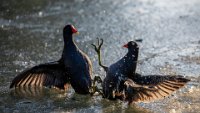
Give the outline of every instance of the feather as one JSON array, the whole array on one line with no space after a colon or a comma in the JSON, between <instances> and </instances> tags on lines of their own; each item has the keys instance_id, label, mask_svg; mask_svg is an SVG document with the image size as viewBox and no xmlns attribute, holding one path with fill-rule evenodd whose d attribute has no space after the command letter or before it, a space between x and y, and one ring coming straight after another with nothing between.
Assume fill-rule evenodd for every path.
<instances>
[{"instance_id":1,"label":"feather","mask_svg":"<svg viewBox=\"0 0 200 113\"><path fill-rule=\"evenodd\" d=\"M67 75L63 65L58 62L52 62L54 63L43 64L36 66L32 68L26 70L21 73L14 78L10 86L10 88L17 87L34 86L34 87L37 86L41 87L42 86L50 87L54 86L59 88L61 89L65 89L65 84L69 82L69 80L68 75Z\"/></svg>"},{"instance_id":2,"label":"feather","mask_svg":"<svg viewBox=\"0 0 200 113\"><path fill-rule=\"evenodd\" d=\"M163 98L168 96L174 92L175 91L184 86L189 80L180 76L160 76L151 75L147 76L137 76L137 79L128 79L125 81L126 91L126 96L125 98L130 102L128 103L137 102L147 102Z\"/></svg>"}]
</instances>

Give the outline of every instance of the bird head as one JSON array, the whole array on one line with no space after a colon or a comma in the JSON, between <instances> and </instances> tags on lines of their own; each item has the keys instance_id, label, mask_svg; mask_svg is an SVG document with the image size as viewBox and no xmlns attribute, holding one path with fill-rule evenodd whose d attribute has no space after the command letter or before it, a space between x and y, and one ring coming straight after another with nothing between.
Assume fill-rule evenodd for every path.
<instances>
[{"instance_id":1,"label":"bird head","mask_svg":"<svg viewBox=\"0 0 200 113\"><path fill-rule=\"evenodd\" d=\"M126 44L122 46L124 47L127 48L130 50L134 51L139 49L139 48L138 44L134 41L131 41Z\"/></svg>"},{"instance_id":2,"label":"bird head","mask_svg":"<svg viewBox=\"0 0 200 113\"><path fill-rule=\"evenodd\" d=\"M77 29L72 25L68 24L70 25L66 25L63 30L63 34L65 35L69 35L76 34L78 33Z\"/></svg>"}]
</instances>

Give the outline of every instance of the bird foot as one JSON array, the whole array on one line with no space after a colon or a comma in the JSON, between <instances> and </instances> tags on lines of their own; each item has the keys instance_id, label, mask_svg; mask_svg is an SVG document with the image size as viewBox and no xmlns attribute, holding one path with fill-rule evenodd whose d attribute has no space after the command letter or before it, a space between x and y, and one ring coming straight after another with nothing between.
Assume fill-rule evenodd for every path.
<instances>
[{"instance_id":1,"label":"bird foot","mask_svg":"<svg viewBox=\"0 0 200 113\"><path fill-rule=\"evenodd\" d=\"M100 50L103 44L103 39L101 39L97 38L97 45L93 44L91 44L94 48L98 55L99 53L100 55Z\"/></svg>"},{"instance_id":2,"label":"bird foot","mask_svg":"<svg viewBox=\"0 0 200 113\"><path fill-rule=\"evenodd\" d=\"M96 95L94 96L100 95L104 96L103 95L102 89L101 89L96 86L92 86L90 90L90 93L92 96Z\"/></svg>"},{"instance_id":3,"label":"bird foot","mask_svg":"<svg viewBox=\"0 0 200 113\"><path fill-rule=\"evenodd\" d=\"M91 95L95 95L97 93L101 95L103 95L102 90L103 89L101 89L97 86L96 81L98 83L102 83L102 78L101 80L100 76L95 76L93 80L92 87L90 89L90 93Z\"/></svg>"},{"instance_id":4,"label":"bird foot","mask_svg":"<svg viewBox=\"0 0 200 113\"><path fill-rule=\"evenodd\" d=\"M102 67L106 72L108 67L102 64L101 59L101 50L100 50L103 44L103 39L101 39L97 38L97 45L93 44L91 44L94 48L98 56L98 62L101 67Z\"/></svg>"},{"instance_id":5,"label":"bird foot","mask_svg":"<svg viewBox=\"0 0 200 113\"><path fill-rule=\"evenodd\" d=\"M102 80L100 76L95 76L94 79L94 84L97 80L97 83L102 83Z\"/></svg>"}]
</instances>

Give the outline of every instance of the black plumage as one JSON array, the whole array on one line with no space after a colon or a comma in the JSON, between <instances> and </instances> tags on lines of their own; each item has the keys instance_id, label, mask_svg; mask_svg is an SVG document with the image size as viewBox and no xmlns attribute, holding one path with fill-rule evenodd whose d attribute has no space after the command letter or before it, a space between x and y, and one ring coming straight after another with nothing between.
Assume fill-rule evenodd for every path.
<instances>
[{"instance_id":1,"label":"black plumage","mask_svg":"<svg viewBox=\"0 0 200 113\"><path fill-rule=\"evenodd\" d=\"M103 39L102 42L98 43L99 47L93 44L97 53L99 57L99 65L104 68L106 72L106 76L102 83L103 91L103 95L105 98L112 99L119 99L128 101L129 103L142 101L145 102L162 98L168 96L175 91L180 88L184 86L189 80L179 75L177 76L172 76L168 75L164 76L158 75L153 75L143 76L135 72L136 69L139 50L139 48L136 42L132 41L128 42L124 47L128 48L128 53L121 59L115 63L108 67L102 64L100 58L100 49L103 43Z\"/></svg>"},{"instance_id":2,"label":"black plumage","mask_svg":"<svg viewBox=\"0 0 200 113\"><path fill-rule=\"evenodd\" d=\"M24 71L15 77L12 82L10 86L10 88L16 87L33 86L39 86L56 87L61 89L65 89L71 84L75 91L76 92L82 94L87 94L89 93L89 89L91 86L91 81L92 67L91 62L87 55L79 49L73 40L72 34L77 33L77 30L71 25L66 25L63 30L64 46L63 52L60 60L59 60L55 62L43 64L33 67Z\"/></svg>"},{"instance_id":3,"label":"black plumage","mask_svg":"<svg viewBox=\"0 0 200 113\"><path fill-rule=\"evenodd\" d=\"M67 27L65 27L64 30L64 43L65 43L63 52L62 57L65 67L65 68L69 74L70 80L70 82L72 86L77 93L84 94L88 94L91 86L92 85L91 80L92 82L92 64L89 58L84 52L79 49L75 43L71 34L72 33L67 31L69 31Z\"/></svg>"},{"instance_id":4,"label":"black plumage","mask_svg":"<svg viewBox=\"0 0 200 113\"><path fill-rule=\"evenodd\" d=\"M124 88L124 84L125 80L130 76L127 75L130 75L134 73L136 69L138 56L138 49L139 49L136 43L132 41L133 42L129 42L128 45L124 45L124 47L126 47L132 45L127 54L121 59L115 63L111 65L107 68L106 76L104 80L103 81L103 85L102 83L103 89L103 93L105 98L114 99L117 97L115 96L119 97L123 95L121 95L123 92Z\"/></svg>"}]
</instances>

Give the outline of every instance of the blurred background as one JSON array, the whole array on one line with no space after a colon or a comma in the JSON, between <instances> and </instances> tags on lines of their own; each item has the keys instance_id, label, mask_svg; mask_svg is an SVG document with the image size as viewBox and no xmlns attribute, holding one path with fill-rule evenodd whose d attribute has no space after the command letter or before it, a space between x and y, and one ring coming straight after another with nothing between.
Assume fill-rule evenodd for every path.
<instances>
[{"instance_id":1,"label":"blurred background","mask_svg":"<svg viewBox=\"0 0 200 113\"><path fill-rule=\"evenodd\" d=\"M56 0L1 0L0 3L0 112L4 113L15 112L13 113L30 112L50 112L54 113L65 112L69 113L73 112L82 113L84 112L99 113L103 112L108 113L116 112L114 113L153 112L180 113L196 112L200 112L200 6L200 0L189 0L185 1L181 0L109 0ZM182 75L192 80L186 87L180 90L173 95L166 99L149 103L139 103L129 106L125 102L117 101L109 101L98 96L91 97L75 94L72 88L67 92L62 92L54 90L50 90L45 88L35 89L30 89L26 92L15 90L10 90L9 86L12 79L23 70L38 64L58 60L61 56L63 45L62 28L69 23L74 25L81 34L75 36L74 40L83 51L86 52L93 62L93 66L94 70L93 75L97 75L103 78L105 73L98 65L96 53L90 44L96 42L97 37L104 39L104 44L102 50L102 58L104 64L109 65L115 62L126 54L127 50L121 47L130 40L141 39L144 41L140 44L139 64L138 62L137 72L146 75L151 75L155 74L162 75Z\"/></svg>"}]
</instances>

